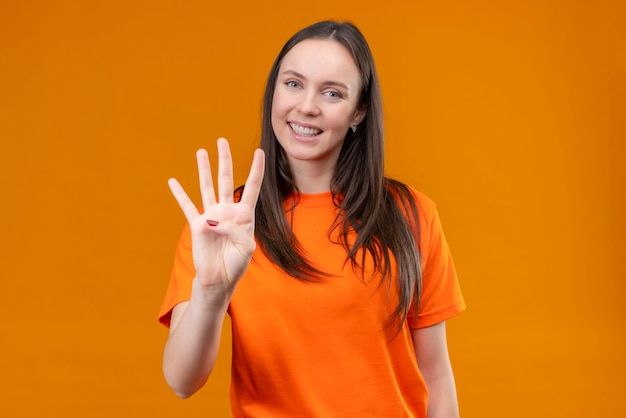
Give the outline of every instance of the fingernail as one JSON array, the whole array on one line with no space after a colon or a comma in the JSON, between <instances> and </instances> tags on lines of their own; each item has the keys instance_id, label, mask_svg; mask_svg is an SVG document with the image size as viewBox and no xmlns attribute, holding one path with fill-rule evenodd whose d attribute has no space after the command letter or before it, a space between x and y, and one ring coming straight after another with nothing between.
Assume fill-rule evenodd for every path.
<instances>
[{"instance_id":1,"label":"fingernail","mask_svg":"<svg viewBox=\"0 0 626 418\"><path fill-rule=\"evenodd\" d=\"M208 220L206 221L208 226L215 227L219 225L219 222L217 221L212 220Z\"/></svg>"}]
</instances>

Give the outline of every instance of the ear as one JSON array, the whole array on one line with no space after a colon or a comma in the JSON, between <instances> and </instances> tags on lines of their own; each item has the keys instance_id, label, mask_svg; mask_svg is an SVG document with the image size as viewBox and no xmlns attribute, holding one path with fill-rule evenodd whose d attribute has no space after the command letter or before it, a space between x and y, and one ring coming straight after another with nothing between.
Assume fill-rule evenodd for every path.
<instances>
[{"instance_id":1,"label":"ear","mask_svg":"<svg viewBox=\"0 0 626 418\"><path fill-rule=\"evenodd\" d=\"M352 123L359 125L364 119L367 113L367 109L365 105L362 105L358 107L352 120Z\"/></svg>"}]
</instances>

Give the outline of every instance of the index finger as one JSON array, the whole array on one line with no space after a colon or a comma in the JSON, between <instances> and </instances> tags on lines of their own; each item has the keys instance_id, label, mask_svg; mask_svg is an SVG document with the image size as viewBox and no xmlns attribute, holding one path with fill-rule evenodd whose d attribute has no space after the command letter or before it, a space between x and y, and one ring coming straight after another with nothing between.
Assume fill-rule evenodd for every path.
<instances>
[{"instance_id":1,"label":"index finger","mask_svg":"<svg viewBox=\"0 0 626 418\"><path fill-rule=\"evenodd\" d=\"M167 181L172 194L177 201L186 218L189 223L198 215L198 210L180 184L176 179L171 178Z\"/></svg>"},{"instance_id":2,"label":"index finger","mask_svg":"<svg viewBox=\"0 0 626 418\"><path fill-rule=\"evenodd\" d=\"M245 184L240 202L251 206L255 207L258 199L263 179L265 166L265 153L260 149L255 150L255 151L249 174Z\"/></svg>"}]
</instances>

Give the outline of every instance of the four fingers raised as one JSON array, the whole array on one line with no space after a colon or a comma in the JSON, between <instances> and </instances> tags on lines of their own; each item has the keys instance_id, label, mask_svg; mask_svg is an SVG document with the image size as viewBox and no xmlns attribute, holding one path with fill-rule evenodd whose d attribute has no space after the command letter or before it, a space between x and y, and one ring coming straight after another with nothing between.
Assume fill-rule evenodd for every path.
<instances>
[{"instance_id":1,"label":"four fingers raised","mask_svg":"<svg viewBox=\"0 0 626 418\"><path fill-rule=\"evenodd\" d=\"M219 168L218 166L218 190L220 203L233 203L234 197L234 190L232 158L228 141L222 137L217 140ZM259 195L264 173L265 161L263 150L256 149L248 177L246 181L243 195L240 202L255 208ZM200 149L196 153L202 203L206 211L211 206L218 203L215 191L208 154L205 149ZM172 178L167 181L171 191L188 221L192 220L200 213L180 184L176 179Z\"/></svg>"}]
</instances>

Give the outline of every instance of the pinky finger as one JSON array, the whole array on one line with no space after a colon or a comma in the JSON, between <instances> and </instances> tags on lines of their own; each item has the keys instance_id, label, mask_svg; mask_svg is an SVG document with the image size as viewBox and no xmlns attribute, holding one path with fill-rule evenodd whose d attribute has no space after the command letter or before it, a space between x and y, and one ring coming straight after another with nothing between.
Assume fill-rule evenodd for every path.
<instances>
[{"instance_id":1,"label":"pinky finger","mask_svg":"<svg viewBox=\"0 0 626 418\"><path fill-rule=\"evenodd\" d=\"M245 185L241 202L250 205L251 207L255 207L259 196L264 174L265 160L265 155L263 151L259 149L257 149L254 154L252 165L247 179Z\"/></svg>"},{"instance_id":2,"label":"pinky finger","mask_svg":"<svg viewBox=\"0 0 626 418\"><path fill-rule=\"evenodd\" d=\"M189 223L193 219L199 214L197 209L183 188L177 180L173 178L168 179L168 184L171 192L178 203L186 218Z\"/></svg>"}]
</instances>

